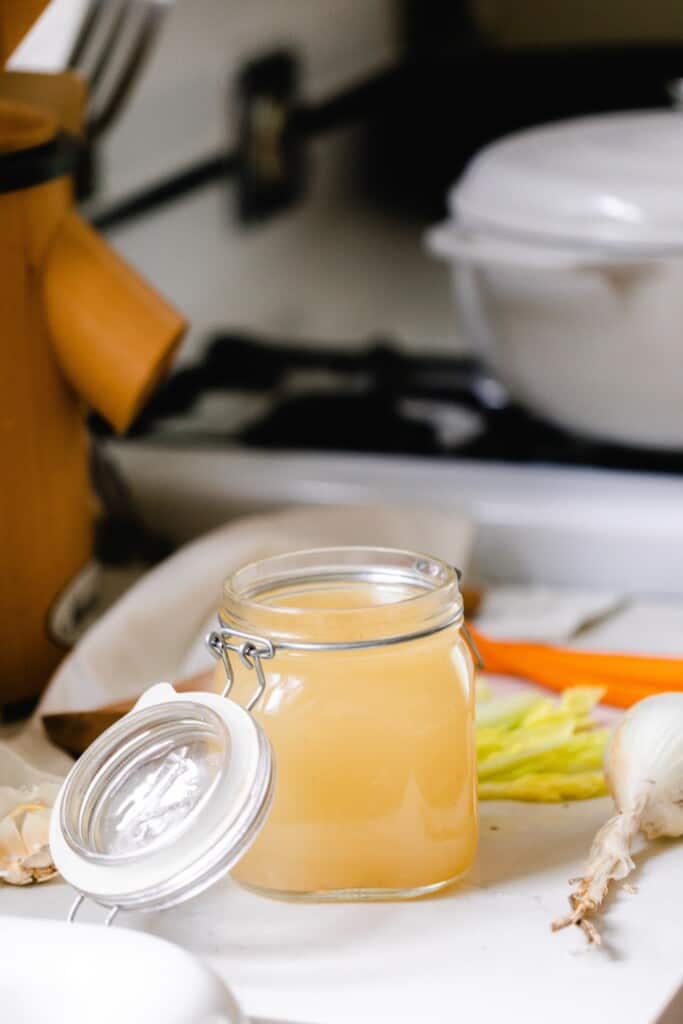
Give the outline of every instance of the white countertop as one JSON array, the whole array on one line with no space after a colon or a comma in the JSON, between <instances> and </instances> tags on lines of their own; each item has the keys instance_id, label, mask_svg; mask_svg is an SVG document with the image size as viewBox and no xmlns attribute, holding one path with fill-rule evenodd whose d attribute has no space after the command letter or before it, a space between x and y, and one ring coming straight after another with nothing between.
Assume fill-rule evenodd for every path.
<instances>
[{"instance_id":1,"label":"white countertop","mask_svg":"<svg viewBox=\"0 0 683 1024\"><path fill-rule=\"evenodd\" d=\"M467 881L448 893L421 902L323 905L285 904L252 895L227 881L182 908L153 915L121 915L115 926L146 929L204 957L226 981L249 1014L320 1024L370 1024L377 1021L450 1022L454 1020L567 1024L618 1021L622 1024L650 1024L658 1019L683 982L680 924L677 911L683 879L683 849L679 843L655 842L639 860L636 894L618 893L603 920L604 949L589 949L578 928L552 935L548 923L564 910L569 878L577 874L594 833L610 811L608 799L565 805L530 805L488 802L481 805L481 843L476 865ZM55 882L28 889L0 887L0 915L26 915L64 919L73 896L65 883ZM101 920L103 912L93 906L83 911L83 920ZM670 1021L683 1017L683 989Z\"/></svg>"},{"instance_id":2,"label":"white countertop","mask_svg":"<svg viewBox=\"0 0 683 1024\"><path fill-rule=\"evenodd\" d=\"M379 1021L449 1024L454 1021L574 1024L655 1024L680 989L679 1001L665 1024L683 1019L683 964L678 909L683 881L683 842L656 842L638 858L637 895L621 890L609 901L601 926L605 948L589 950L578 928L551 935L549 923L565 911L569 879L579 875L593 836L610 812L609 799L562 805L487 803L481 804L481 843L475 867L465 882L447 893L421 902L325 905L280 903L252 895L227 880L183 907L157 915L120 915L115 927L149 930L204 958L225 980L249 1014L305 1024L374 1024ZM564 481L574 494L571 502L558 476L550 490L565 518L575 519L581 546L573 550L567 524L560 516L554 546L568 548L576 583L593 587L584 514L590 513L596 532L593 556L606 546L627 575L648 567L664 574L662 539L674 537L663 528L673 515L680 483L653 479L662 523L634 508L635 494L626 502L627 481L618 474L598 482L575 472ZM645 636L657 650L664 650L666 637L680 638L681 603L679 599L660 604L634 603L601 628L605 649L622 648ZM63 882L28 888L0 887L0 915L64 919L74 896ZM537 550L540 526L535 517L521 516L510 477L504 516L497 518L497 549L509 547L519 565L529 567L527 553ZM390 496L392 473L424 492L433 466L393 465L379 475ZM233 479L228 453L217 454L229 463L205 475L219 490ZM318 496L326 483L306 460L294 460L290 468L309 466L307 480ZM457 467L454 488L463 472L475 486L478 467ZM479 501L486 510L488 471L481 470ZM92 906L83 910L83 920L102 921L103 911ZM153 475L161 500L176 492ZM678 580L668 543L667 580ZM344 477L338 462L327 467L339 486ZM244 464L238 490L251 494ZM480 517L480 530L485 541L486 516ZM608 527L614 536L611 548L604 536ZM366 467L369 476L379 467L373 460ZM646 623L660 623L661 637ZM536 512L541 519L549 514L545 506ZM192 490L196 512L199 488Z\"/></svg>"},{"instance_id":3,"label":"white countertop","mask_svg":"<svg viewBox=\"0 0 683 1024\"><path fill-rule=\"evenodd\" d=\"M551 935L550 921L565 911L569 879L579 875L593 836L610 812L610 800L597 800L567 805L481 804L481 845L475 867L465 883L444 895L415 903L304 905L279 903L249 894L227 881L177 910L147 916L121 915L115 927L144 929L171 940L204 959L224 978L249 1014L310 1024L372 1024L381 1021L445 1024L456 1021L574 1024L654 1024L681 990L667 1024L683 1019L683 964L678 909L683 881L683 842L657 842L638 859L635 896L623 890L610 899L601 926L606 947L590 950L577 928ZM458 508L457 494L468 494L476 506L481 560L508 551L509 568L528 581L554 565L559 582L596 586L596 573L605 584L625 586L626 581L677 584L678 601L650 608L642 602L625 610L620 621L603 624L605 646L613 649L647 636L662 651L665 638L646 626L649 614L671 637L680 638L680 576L675 563L679 550L681 481L648 478L648 487L639 489L627 475L544 470L544 487L534 486L534 470L477 467L405 460L354 460L286 457L287 472L256 474L259 458L232 453L176 453L165 461L142 449L130 449L139 456L124 465L145 513L173 510L182 519L177 490L192 495L187 517L198 530L201 511L233 511L231 497L265 507L264 482L286 502L290 483L304 501L369 499L372 481L396 502L408 487ZM66 884L58 882L20 890L0 885L0 914L64 919L73 897ZM102 921L103 911L91 906L83 911L83 920ZM178 461L187 461L187 479L178 473Z\"/></svg>"}]
</instances>

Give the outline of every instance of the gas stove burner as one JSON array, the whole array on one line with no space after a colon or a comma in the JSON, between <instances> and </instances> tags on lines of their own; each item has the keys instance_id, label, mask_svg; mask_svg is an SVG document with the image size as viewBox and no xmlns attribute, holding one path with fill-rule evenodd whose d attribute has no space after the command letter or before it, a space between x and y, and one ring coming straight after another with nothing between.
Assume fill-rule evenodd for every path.
<instances>
[{"instance_id":1,"label":"gas stove burner","mask_svg":"<svg viewBox=\"0 0 683 1024\"><path fill-rule=\"evenodd\" d=\"M536 418L508 401L505 391L480 362L470 357L408 354L396 344L381 340L360 349L352 345L332 347L261 339L238 333L214 335L200 361L177 371L152 398L139 417L130 435L169 445L242 445L264 449L356 452L440 456L523 463L537 463L683 473L683 452L653 451L610 445L579 438ZM96 433L106 430L99 420L93 422Z\"/></svg>"},{"instance_id":2,"label":"gas stove burner","mask_svg":"<svg viewBox=\"0 0 683 1024\"><path fill-rule=\"evenodd\" d=\"M399 401L398 411L400 415L409 421L426 424L433 429L438 443L446 450L452 450L470 443L483 433L486 427L486 421L481 413L447 401L430 398L405 398Z\"/></svg>"},{"instance_id":3,"label":"gas stove burner","mask_svg":"<svg viewBox=\"0 0 683 1024\"><path fill-rule=\"evenodd\" d=\"M303 449L439 455L465 449L488 431L487 401L492 410L501 404L501 388L474 360L436 356L413 356L382 340L361 349L355 346L317 348L309 345L262 341L243 335L232 334L213 337L201 361L177 371L147 404L130 434L172 444L240 444L275 449Z\"/></svg>"}]
</instances>

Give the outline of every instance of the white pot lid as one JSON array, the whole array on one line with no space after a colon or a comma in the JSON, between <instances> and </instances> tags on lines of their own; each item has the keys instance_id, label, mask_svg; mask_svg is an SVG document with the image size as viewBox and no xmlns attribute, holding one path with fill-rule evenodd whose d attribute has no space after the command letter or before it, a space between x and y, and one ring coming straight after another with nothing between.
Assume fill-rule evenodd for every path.
<instances>
[{"instance_id":1,"label":"white pot lid","mask_svg":"<svg viewBox=\"0 0 683 1024\"><path fill-rule=\"evenodd\" d=\"M485 148L475 156L449 195L449 208L457 223L470 230L507 234L550 243L651 250L683 249L683 114L672 111L618 113L580 118L536 127L506 137Z\"/></svg>"},{"instance_id":2,"label":"white pot lid","mask_svg":"<svg viewBox=\"0 0 683 1024\"><path fill-rule=\"evenodd\" d=\"M148 689L133 710L99 737L74 765L61 788L51 816L50 844L53 860L61 874L79 893L106 907L146 911L166 909L197 895L227 873L248 848L265 821L273 795L274 769L271 747L261 727L244 708L220 695L200 692L178 694L164 682Z\"/></svg>"}]
</instances>

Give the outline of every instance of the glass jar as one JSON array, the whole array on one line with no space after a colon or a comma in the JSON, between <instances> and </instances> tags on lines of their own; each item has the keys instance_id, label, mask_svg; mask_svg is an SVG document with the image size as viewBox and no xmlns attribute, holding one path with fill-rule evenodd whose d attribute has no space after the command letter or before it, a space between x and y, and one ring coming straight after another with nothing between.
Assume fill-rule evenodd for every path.
<instances>
[{"instance_id":1,"label":"glass jar","mask_svg":"<svg viewBox=\"0 0 683 1024\"><path fill-rule=\"evenodd\" d=\"M264 826L232 873L240 883L265 895L302 900L410 898L441 890L462 876L473 862L477 839L476 764L472 657L462 635L463 609L456 570L437 559L409 552L371 548L335 548L277 556L243 567L226 581L220 613L220 685L225 684L224 670L229 673L230 697L249 707L273 747L277 769L275 796Z\"/></svg>"}]
</instances>

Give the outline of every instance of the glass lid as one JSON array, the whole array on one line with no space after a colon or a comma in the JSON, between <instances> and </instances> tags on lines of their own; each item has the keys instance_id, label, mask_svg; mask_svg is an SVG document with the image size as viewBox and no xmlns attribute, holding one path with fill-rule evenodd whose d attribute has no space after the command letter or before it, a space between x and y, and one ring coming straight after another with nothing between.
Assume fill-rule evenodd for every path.
<instances>
[{"instance_id":1,"label":"glass lid","mask_svg":"<svg viewBox=\"0 0 683 1024\"><path fill-rule=\"evenodd\" d=\"M265 819L272 797L274 778L272 751L263 731L242 707L214 693L178 694L167 684L158 684L145 694L136 708L98 738L73 767L61 789L52 815L50 842L56 866L75 889L106 906L144 910L160 909L178 904L200 892L228 872L253 841Z\"/></svg>"},{"instance_id":2,"label":"glass lid","mask_svg":"<svg viewBox=\"0 0 683 1024\"><path fill-rule=\"evenodd\" d=\"M142 710L130 719L118 722L96 743L87 750L65 789L61 804L61 820L64 836L73 849L101 862L119 862L124 858L144 857L174 842L192 825L214 795L217 783L225 777L230 763L230 736L222 719L210 708L184 701Z\"/></svg>"}]
</instances>

